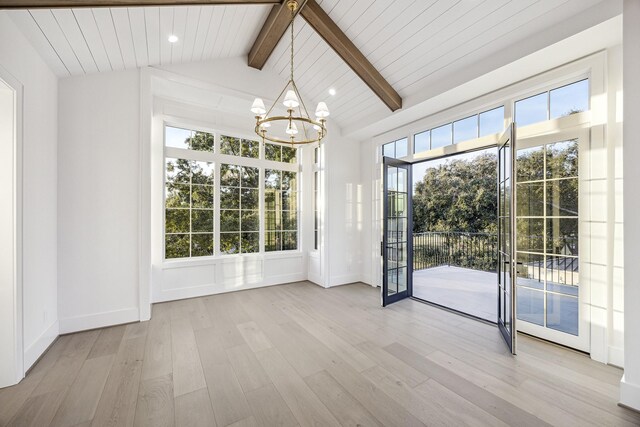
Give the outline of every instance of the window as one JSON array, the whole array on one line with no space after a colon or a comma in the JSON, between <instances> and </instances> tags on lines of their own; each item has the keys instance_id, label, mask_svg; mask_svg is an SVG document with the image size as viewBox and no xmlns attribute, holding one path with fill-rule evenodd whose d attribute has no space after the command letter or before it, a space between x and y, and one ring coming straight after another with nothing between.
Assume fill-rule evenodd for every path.
<instances>
[{"instance_id":1,"label":"window","mask_svg":"<svg viewBox=\"0 0 640 427\"><path fill-rule=\"evenodd\" d=\"M214 152L214 138L213 134L209 133L190 130L167 126L165 129L165 146L170 147L188 149L192 150Z\"/></svg>"},{"instance_id":2,"label":"window","mask_svg":"<svg viewBox=\"0 0 640 427\"><path fill-rule=\"evenodd\" d=\"M437 148L501 132L504 130L504 105L496 108L455 121L414 135L414 154L428 151Z\"/></svg>"},{"instance_id":3,"label":"window","mask_svg":"<svg viewBox=\"0 0 640 427\"><path fill-rule=\"evenodd\" d=\"M166 158L165 209L165 258L181 258L205 256L213 256L214 229L213 212L214 198L214 182L213 167L211 163L194 161L177 158Z\"/></svg>"},{"instance_id":4,"label":"window","mask_svg":"<svg viewBox=\"0 0 640 427\"><path fill-rule=\"evenodd\" d=\"M251 140L237 138L222 135L220 143L220 150L222 154L259 159L259 142Z\"/></svg>"},{"instance_id":5,"label":"window","mask_svg":"<svg viewBox=\"0 0 640 427\"><path fill-rule=\"evenodd\" d=\"M396 158L400 158L408 156L408 138L404 138L382 145L382 155L386 157Z\"/></svg>"},{"instance_id":6,"label":"window","mask_svg":"<svg viewBox=\"0 0 640 427\"><path fill-rule=\"evenodd\" d=\"M313 201L314 205L314 250L319 250L320 228L320 212L319 208L320 204L320 173L319 168L320 158L319 147L314 147L314 176L313 187L314 197Z\"/></svg>"},{"instance_id":7,"label":"window","mask_svg":"<svg viewBox=\"0 0 640 427\"><path fill-rule=\"evenodd\" d=\"M499 107L479 114L479 137L481 137L497 133L502 133L504 130L504 105Z\"/></svg>"},{"instance_id":8,"label":"window","mask_svg":"<svg viewBox=\"0 0 640 427\"><path fill-rule=\"evenodd\" d=\"M296 155L296 149L293 147L268 143L265 143L265 159L268 160L287 163L296 163L297 160Z\"/></svg>"},{"instance_id":9,"label":"window","mask_svg":"<svg viewBox=\"0 0 640 427\"><path fill-rule=\"evenodd\" d=\"M453 144L452 143L452 124L450 123L431 130L431 149L437 148Z\"/></svg>"},{"instance_id":10,"label":"window","mask_svg":"<svg viewBox=\"0 0 640 427\"><path fill-rule=\"evenodd\" d=\"M550 118L553 119L589 110L589 81L587 79L549 91L550 99Z\"/></svg>"},{"instance_id":11,"label":"window","mask_svg":"<svg viewBox=\"0 0 640 427\"><path fill-rule=\"evenodd\" d=\"M250 253L259 252L259 168L222 164L220 171L220 250L223 254Z\"/></svg>"},{"instance_id":12,"label":"window","mask_svg":"<svg viewBox=\"0 0 640 427\"><path fill-rule=\"evenodd\" d=\"M425 131L418 134L414 135L414 153L419 153L427 151L430 149L430 131Z\"/></svg>"},{"instance_id":13,"label":"window","mask_svg":"<svg viewBox=\"0 0 640 427\"><path fill-rule=\"evenodd\" d=\"M547 120L548 116L547 105L547 99L548 93L547 92L515 102L515 121L518 126L525 126L534 123Z\"/></svg>"},{"instance_id":14,"label":"window","mask_svg":"<svg viewBox=\"0 0 640 427\"><path fill-rule=\"evenodd\" d=\"M518 126L524 126L550 119L554 119L589 110L589 80L585 79L577 82L535 95L515 102L515 121Z\"/></svg>"},{"instance_id":15,"label":"window","mask_svg":"<svg viewBox=\"0 0 640 427\"><path fill-rule=\"evenodd\" d=\"M478 114L470 117L457 121L453 123L453 143L455 144L464 141L474 139L478 137Z\"/></svg>"},{"instance_id":16,"label":"window","mask_svg":"<svg viewBox=\"0 0 640 427\"><path fill-rule=\"evenodd\" d=\"M297 173L297 148L276 144L265 144L263 151L259 141L165 125L164 259L174 259L213 256L219 254L225 255L297 249L298 221L298 196ZM261 226L261 190L265 195L265 226ZM266 247L261 247L261 235L265 237ZM260 179L264 172L266 179Z\"/></svg>"},{"instance_id":17,"label":"window","mask_svg":"<svg viewBox=\"0 0 640 427\"><path fill-rule=\"evenodd\" d=\"M265 174L265 251L272 251L293 250L297 248L297 173L270 169L266 169Z\"/></svg>"}]
</instances>

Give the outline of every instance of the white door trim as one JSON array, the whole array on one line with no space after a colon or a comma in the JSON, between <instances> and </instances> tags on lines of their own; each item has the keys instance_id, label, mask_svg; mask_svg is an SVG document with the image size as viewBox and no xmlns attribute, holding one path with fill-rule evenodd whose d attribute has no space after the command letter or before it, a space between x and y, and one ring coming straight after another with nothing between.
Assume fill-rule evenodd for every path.
<instances>
[{"instance_id":1,"label":"white door trim","mask_svg":"<svg viewBox=\"0 0 640 427\"><path fill-rule=\"evenodd\" d=\"M8 167L12 176L11 182L12 186L12 228L13 240L10 251L10 256L13 273L9 284L3 282L0 287L3 296L11 296L7 299L0 297L0 310L7 313L8 324L0 325L1 335L4 341L8 336L9 345L0 342L0 347L8 348L6 362L10 367L0 366L0 388L19 383L24 376L23 310L22 221L22 203L23 179L22 175L23 139L23 85L5 69L0 65L0 80L13 91L13 139L12 154L7 165L1 167Z\"/></svg>"}]
</instances>

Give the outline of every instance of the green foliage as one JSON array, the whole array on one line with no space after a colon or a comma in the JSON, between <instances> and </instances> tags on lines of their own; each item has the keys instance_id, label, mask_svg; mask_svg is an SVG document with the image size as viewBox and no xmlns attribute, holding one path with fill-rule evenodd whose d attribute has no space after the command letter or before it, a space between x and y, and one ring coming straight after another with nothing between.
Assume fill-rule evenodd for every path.
<instances>
[{"instance_id":1,"label":"green foliage","mask_svg":"<svg viewBox=\"0 0 640 427\"><path fill-rule=\"evenodd\" d=\"M203 132L195 131L192 137L186 139L186 143L189 149L200 151L205 151L214 152L214 138L213 134Z\"/></svg>"},{"instance_id":2,"label":"green foliage","mask_svg":"<svg viewBox=\"0 0 640 427\"><path fill-rule=\"evenodd\" d=\"M419 233L430 231L455 231L497 233L496 219L497 211L497 176L496 155L487 153L481 155L470 161L464 160L453 160L437 167L427 170L423 179L416 184L413 199L413 233Z\"/></svg>"}]
</instances>

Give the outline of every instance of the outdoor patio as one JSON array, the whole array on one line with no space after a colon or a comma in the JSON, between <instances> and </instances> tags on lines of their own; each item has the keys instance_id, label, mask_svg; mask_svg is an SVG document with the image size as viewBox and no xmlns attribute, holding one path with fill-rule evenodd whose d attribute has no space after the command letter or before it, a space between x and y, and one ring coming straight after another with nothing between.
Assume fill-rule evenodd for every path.
<instances>
[{"instance_id":1,"label":"outdoor patio","mask_svg":"<svg viewBox=\"0 0 640 427\"><path fill-rule=\"evenodd\" d=\"M496 273L445 265L416 271L413 275L413 296L431 302L475 316L493 322L497 322L497 280Z\"/></svg>"}]
</instances>

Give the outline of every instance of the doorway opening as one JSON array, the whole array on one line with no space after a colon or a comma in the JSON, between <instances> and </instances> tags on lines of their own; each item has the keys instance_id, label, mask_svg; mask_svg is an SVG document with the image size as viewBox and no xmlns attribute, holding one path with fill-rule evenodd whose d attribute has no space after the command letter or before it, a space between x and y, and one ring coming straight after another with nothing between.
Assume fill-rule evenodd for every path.
<instances>
[{"instance_id":1,"label":"doorway opening","mask_svg":"<svg viewBox=\"0 0 640 427\"><path fill-rule=\"evenodd\" d=\"M413 164L413 297L493 323L497 323L497 213L498 209L497 188L497 148L491 148Z\"/></svg>"}]
</instances>

